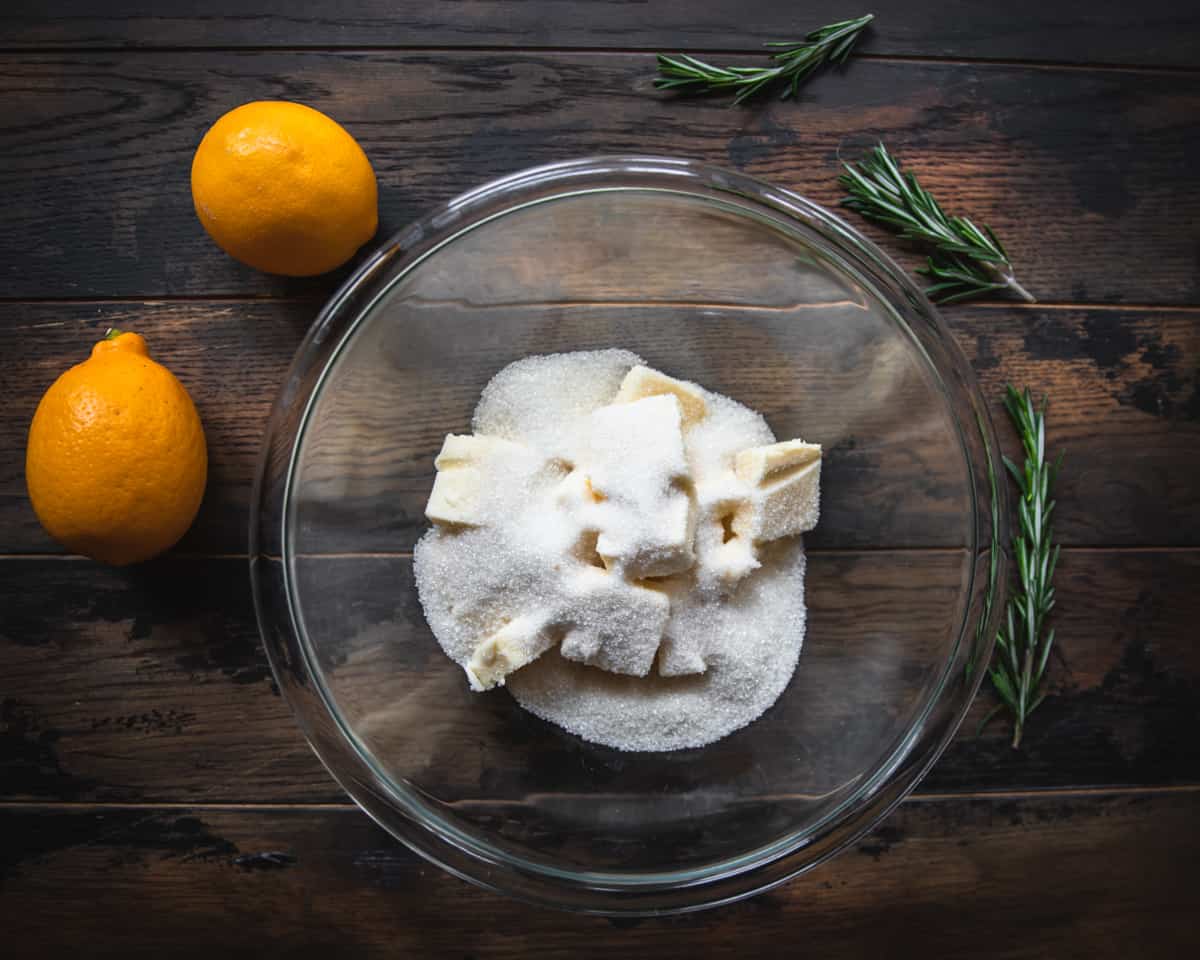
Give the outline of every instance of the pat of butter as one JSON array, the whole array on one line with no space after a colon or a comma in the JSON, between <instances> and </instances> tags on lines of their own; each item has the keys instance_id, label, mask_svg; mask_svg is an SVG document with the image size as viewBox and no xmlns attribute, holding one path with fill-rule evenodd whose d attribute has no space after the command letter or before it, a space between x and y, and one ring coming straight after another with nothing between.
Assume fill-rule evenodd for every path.
<instances>
[{"instance_id":1,"label":"pat of butter","mask_svg":"<svg viewBox=\"0 0 1200 960\"><path fill-rule=\"evenodd\" d=\"M565 631L560 648L562 657L612 672L638 676L647 676L654 661L670 614L669 598L665 592L640 586L610 572L594 568L584 568L566 581L566 600L560 621Z\"/></svg>"},{"instance_id":2,"label":"pat of butter","mask_svg":"<svg viewBox=\"0 0 1200 960\"><path fill-rule=\"evenodd\" d=\"M588 489L594 504L590 512L598 536L596 548L608 566L632 579L673 574L689 568L695 562L692 547L695 524L694 499L690 493L691 476L683 443L680 405L673 395L657 395L629 403L604 406L590 414L585 448L581 449L580 468L587 472Z\"/></svg>"},{"instance_id":3,"label":"pat of butter","mask_svg":"<svg viewBox=\"0 0 1200 960\"><path fill-rule=\"evenodd\" d=\"M477 648L465 668L472 690L483 691L504 684L507 675L525 666L555 645L562 633L552 628L543 615L526 615L512 620Z\"/></svg>"},{"instance_id":4,"label":"pat of butter","mask_svg":"<svg viewBox=\"0 0 1200 960\"><path fill-rule=\"evenodd\" d=\"M702 573L706 581L714 581L727 590L732 589L744 578L761 566L752 543L744 537L737 536L706 553Z\"/></svg>"},{"instance_id":5,"label":"pat of butter","mask_svg":"<svg viewBox=\"0 0 1200 960\"><path fill-rule=\"evenodd\" d=\"M708 410L702 393L696 385L670 377L649 367L639 365L633 367L624 378L614 401L618 404L630 403L653 396L670 395L676 398L680 406L682 428L686 429L703 419Z\"/></svg>"},{"instance_id":6,"label":"pat of butter","mask_svg":"<svg viewBox=\"0 0 1200 960\"><path fill-rule=\"evenodd\" d=\"M529 456L526 448L510 441L490 436L448 434L435 463L437 474L426 508L426 516L435 523L465 526L482 526L488 522L486 503L493 478L500 472L501 461Z\"/></svg>"},{"instance_id":7,"label":"pat of butter","mask_svg":"<svg viewBox=\"0 0 1200 960\"><path fill-rule=\"evenodd\" d=\"M735 513L731 526L737 535L756 542L764 542L812 530L819 518L819 484L821 460L821 446L793 440L744 450L736 455L734 465L736 476L751 488L748 499Z\"/></svg>"}]
</instances>

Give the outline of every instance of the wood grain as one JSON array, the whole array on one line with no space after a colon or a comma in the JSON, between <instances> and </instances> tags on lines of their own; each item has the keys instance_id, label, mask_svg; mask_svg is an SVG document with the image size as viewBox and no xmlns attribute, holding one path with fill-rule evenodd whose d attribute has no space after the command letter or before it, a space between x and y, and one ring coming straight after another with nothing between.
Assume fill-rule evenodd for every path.
<instances>
[{"instance_id":1,"label":"wood grain","mask_svg":"<svg viewBox=\"0 0 1200 960\"><path fill-rule=\"evenodd\" d=\"M977 371L1008 455L1018 457L1017 441L999 404L1004 383L1027 384L1052 396L1049 444L1067 456L1058 490L1057 535L1067 545L1200 545L1200 490L1192 479L1200 470L1200 325L1194 312L1114 310L1035 310L996 306L947 310L946 318ZM0 385L0 552L60 552L36 522L24 490L23 457L27 428L40 395L59 373L80 360L108 326L137 329L147 337L155 354L176 372L195 397L207 432L210 461L209 489L199 517L179 548L185 552L244 553L249 495L265 423L291 356L319 305L304 301L283 303L0 304L0 325L21 345ZM480 384L495 371L495 354L462 344L463 375L424 385L421 397L436 397L413 422L401 424L390 407L380 430L411 432L410 445L426 451L403 466L407 519L394 529L381 530L373 549L408 549L424 527L422 511L432 477L432 459L445 432L464 430ZM578 346L569 330L588 328L586 310L571 325L562 311L547 310L543 319L533 310L528 344L509 344L516 351ZM852 547L881 543L878 529L864 528L850 498L839 499L849 513L826 515L817 544ZM888 509L874 480L882 462L872 457L864 436L861 448L834 451L863 500ZM938 517L907 498L888 539L895 545L928 545ZM732 394L746 390L769 405L765 411L779 426L792 416L750 365L728 372ZM659 349L673 353L667 330L644 324L630 330L650 357ZM893 457L891 463L920 490L919 462ZM780 384L789 383L796 370L776 364L770 368Z\"/></svg>"},{"instance_id":2,"label":"wood grain","mask_svg":"<svg viewBox=\"0 0 1200 960\"><path fill-rule=\"evenodd\" d=\"M120 955L255 956L269 943L271 952L297 957L364 956L575 958L618 949L653 958L795 956L797 938L816 956L919 956L1172 958L1196 955L1200 937L1188 918L1200 904L1192 877L1200 851L1194 824L1200 805L1196 792L1183 793L909 801L850 851L766 895L711 912L670 919L609 921L526 907L468 885L417 859L355 809L105 809L0 807L0 883L4 891L7 939L27 958L58 956L84 941ZM140 909L119 924L111 921L136 901Z\"/></svg>"},{"instance_id":3,"label":"wood grain","mask_svg":"<svg viewBox=\"0 0 1200 960\"><path fill-rule=\"evenodd\" d=\"M166 559L140 568L113 571L84 561L49 558L0 560L0 799L88 801L279 802L339 800L343 795L310 753L284 701L275 693L254 621L245 560ZM976 736L976 727L993 700L985 690L953 743L925 783L929 790L1131 784L1194 783L1200 781L1200 752L1192 732L1200 700L1200 657L1190 638L1200 617L1200 600L1194 588L1200 569L1200 551L1076 551L1063 554L1056 615L1059 654L1051 663L1051 694L1030 723L1025 750L1012 752L1000 721ZM948 559L937 553L871 554L816 556L810 586L816 623L825 622L831 640L890 630L909 581L928 584L945 575ZM400 588L356 604L343 628L364 634L422 620L411 594ZM911 609L932 632L947 616L932 595ZM881 604L862 608L868 620L858 625L835 612L866 595ZM348 574L359 576L362 561L346 561ZM514 710L496 722L515 723L524 715ZM483 706L503 712L497 699Z\"/></svg>"},{"instance_id":4,"label":"wood grain","mask_svg":"<svg viewBox=\"0 0 1200 960\"><path fill-rule=\"evenodd\" d=\"M597 153L638 152L694 157L749 172L833 206L838 202L838 157L854 157L881 138L912 165L942 202L996 228L1017 264L1023 281L1043 301L1200 304L1200 278L1194 256L1200 221L1200 172L1188 159L1199 143L1193 118L1200 109L1200 74L1030 68L980 64L862 61L843 77L812 85L798 103L772 101L744 112L715 101L675 102L650 91L650 55L506 52L218 52L29 54L0 56L1 211L7 227L0 239L0 298L323 294L339 277L304 282L265 277L235 263L206 238L193 213L189 187L190 158L206 126L237 103L260 98L295 99L327 111L361 139L381 183L381 238L462 191L525 166Z\"/></svg>"},{"instance_id":5,"label":"wood grain","mask_svg":"<svg viewBox=\"0 0 1200 960\"><path fill-rule=\"evenodd\" d=\"M214 0L201 11L181 0L150 5L138 0L109 0L101 10L79 0L53 0L33 10L10 9L0 16L4 47L287 46L499 46L530 47L553 46L752 50L765 41L791 39L819 26L871 9L878 19L860 47L863 52L906 55L1037 59L1073 62L1106 62L1195 67L1200 61L1196 38L1200 24L1195 9L1165 0L1155 0L1133 7L1118 0L1093 0L1085 16L1068 0L1011 0L1003 5L972 5L968 8L878 0L855 11L834 0L816 0L800 9L773 0L662 2L647 4L618 0L576 6L547 0L470 0L454 4L452 17L438 6L413 0L355 0L339 3L335 10L318 0L256 0L250 3Z\"/></svg>"}]
</instances>

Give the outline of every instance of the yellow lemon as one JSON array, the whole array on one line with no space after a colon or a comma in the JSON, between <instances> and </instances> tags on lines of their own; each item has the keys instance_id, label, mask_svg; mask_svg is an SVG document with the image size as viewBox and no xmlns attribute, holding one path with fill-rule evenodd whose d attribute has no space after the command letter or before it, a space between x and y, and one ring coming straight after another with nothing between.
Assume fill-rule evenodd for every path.
<instances>
[{"instance_id":1,"label":"yellow lemon","mask_svg":"<svg viewBox=\"0 0 1200 960\"><path fill-rule=\"evenodd\" d=\"M191 173L193 204L204 229L223 250L245 264L265 272L295 276L317 275L340 266L376 233L378 220L377 185L372 166L356 140L329 116L304 105L281 101L257 101L240 106L221 117L206 133L194 156Z\"/></svg>"}]
</instances>

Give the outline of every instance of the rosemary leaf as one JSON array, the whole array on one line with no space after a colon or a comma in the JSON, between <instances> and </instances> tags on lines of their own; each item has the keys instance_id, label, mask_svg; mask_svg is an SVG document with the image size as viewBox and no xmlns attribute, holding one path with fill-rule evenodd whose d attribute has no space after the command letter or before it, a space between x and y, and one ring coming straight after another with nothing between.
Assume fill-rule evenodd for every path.
<instances>
[{"instance_id":1,"label":"rosemary leaf","mask_svg":"<svg viewBox=\"0 0 1200 960\"><path fill-rule=\"evenodd\" d=\"M686 54L674 55L659 54L657 60L659 73L654 82L655 88L691 94L734 93L734 104L739 104L772 86L783 85L781 99L796 96L801 85L819 68L827 64L840 64L848 57L861 32L875 18L872 13L858 18L826 25L807 34L803 41L770 42L765 45L775 51L771 55L772 65L759 67L725 67L713 65Z\"/></svg>"},{"instance_id":2,"label":"rosemary leaf","mask_svg":"<svg viewBox=\"0 0 1200 960\"><path fill-rule=\"evenodd\" d=\"M900 234L901 238L933 249L926 265L918 271L933 281L925 291L932 300L948 303L1005 291L1033 303L1035 298L1016 280L1008 254L990 227L977 225L968 218L948 215L911 172L905 172L881 143L857 164L845 164L839 182L849 191L842 204Z\"/></svg>"}]
</instances>

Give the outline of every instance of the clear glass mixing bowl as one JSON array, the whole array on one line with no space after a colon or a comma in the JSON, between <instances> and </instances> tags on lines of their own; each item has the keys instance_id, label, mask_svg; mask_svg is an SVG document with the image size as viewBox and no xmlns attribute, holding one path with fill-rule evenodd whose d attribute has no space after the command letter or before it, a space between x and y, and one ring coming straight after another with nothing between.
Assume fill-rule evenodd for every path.
<instances>
[{"instance_id":1,"label":"clear glass mixing bowl","mask_svg":"<svg viewBox=\"0 0 1200 960\"><path fill-rule=\"evenodd\" d=\"M563 163L519 173L462 195L398 235L357 272L324 308L297 354L268 426L251 527L251 564L259 621L276 678L320 759L361 807L408 846L461 877L530 901L597 913L654 914L711 906L760 891L821 862L869 829L914 786L953 735L977 688L1002 603L996 585L1007 518L989 473L996 439L968 365L936 312L900 268L841 220L797 195L728 171L664 158L614 157ZM423 617L413 584L411 551L422 530L435 457L446 432L466 432L481 388L504 365L528 354L623 347L672 375L701 383L763 413L779 438L801 437L824 445L821 525L807 537L809 625L797 672L777 703L757 722L706 748L666 753L624 753L587 743L522 711L504 690L472 694L460 668L443 656Z\"/></svg>"}]
</instances>

